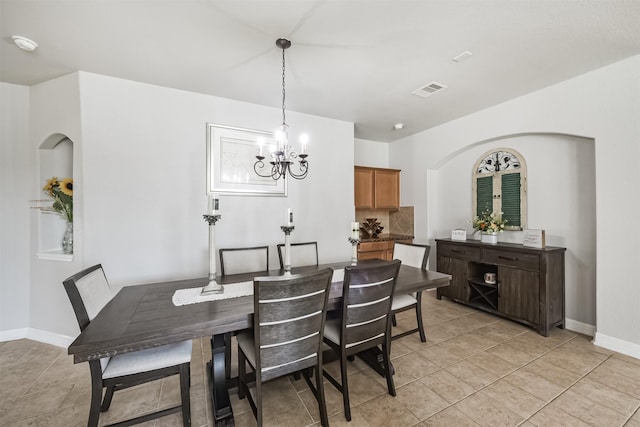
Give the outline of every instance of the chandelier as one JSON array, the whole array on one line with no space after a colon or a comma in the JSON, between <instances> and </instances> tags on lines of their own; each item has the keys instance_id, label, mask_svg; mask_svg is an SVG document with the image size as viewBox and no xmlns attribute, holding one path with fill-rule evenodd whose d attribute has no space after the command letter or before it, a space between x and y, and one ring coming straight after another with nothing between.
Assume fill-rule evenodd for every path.
<instances>
[{"instance_id":1,"label":"chandelier","mask_svg":"<svg viewBox=\"0 0 640 427\"><path fill-rule=\"evenodd\" d=\"M270 167L264 163L265 156L263 156L263 142L259 140L259 155L256 156L257 160L254 165L254 170L259 176L275 180L284 179L289 175L295 179L304 179L308 173L308 164L306 150L306 145L308 141L308 137L304 134L300 136L301 149L299 154L294 150L293 146L289 145L288 134L288 125L286 124L285 105L285 50L291 46L291 42L287 39L279 38L276 42L276 46L282 50L282 123L274 135L277 144L272 148L271 154ZM296 166L296 159L298 163Z\"/></svg>"}]
</instances>

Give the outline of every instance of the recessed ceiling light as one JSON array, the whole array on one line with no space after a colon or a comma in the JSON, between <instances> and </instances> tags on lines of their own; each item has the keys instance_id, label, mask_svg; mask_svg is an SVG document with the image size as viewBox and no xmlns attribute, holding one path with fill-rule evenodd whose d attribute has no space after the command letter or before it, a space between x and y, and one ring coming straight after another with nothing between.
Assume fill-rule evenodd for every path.
<instances>
[{"instance_id":1,"label":"recessed ceiling light","mask_svg":"<svg viewBox=\"0 0 640 427\"><path fill-rule=\"evenodd\" d=\"M472 53L468 51L464 51L466 52L463 52L453 58L453 61L458 62L460 62L469 58L472 56Z\"/></svg>"},{"instance_id":2,"label":"recessed ceiling light","mask_svg":"<svg viewBox=\"0 0 640 427\"><path fill-rule=\"evenodd\" d=\"M393 129L397 131L398 130L399 130L403 129L404 125L403 123L396 123L395 125L394 123Z\"/></svg>"},{"instance_id":3,"label":"recessed ceiling light","mask_svg":"<svg viewBox=\"0 0 640 427\"><path fill-rule=\"evenodd\" d=\"M23 50L31 52L35 50L38 46L38 44L32 40L29 39L25 37L16 35L13 35L12 38L14 42L17 46Z\"/></svg>"}]
</instances>

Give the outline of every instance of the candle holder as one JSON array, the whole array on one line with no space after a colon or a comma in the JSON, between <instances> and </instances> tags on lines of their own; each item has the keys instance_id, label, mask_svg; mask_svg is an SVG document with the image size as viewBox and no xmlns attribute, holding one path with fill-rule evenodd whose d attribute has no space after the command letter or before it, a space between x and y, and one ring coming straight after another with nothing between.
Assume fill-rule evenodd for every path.
<instances>
[{"instance_id":1,"label":"candle holder","mask_svg":"<svg viewBox=\"0 0 640 427\"><path fill-rule=\"evenodd\" d=\"M290 233L296 228L293 226L280 226L285 235L285 255L284 266L285 274L290 274L291 269L290 250Z\"/></svg>"},{"instance_id":2,"label":"candle holder","mask_svg":"<svg viewBox=\"0 0 640 427\"><path fill-rule=\"evenodd\" d=\"M358 244L362 241L358 238L349 237L348 239L349 241L352 245L352 254L351 265L353 266L357 265L357 250Z\"/></svg>"},{"instance_id":3,"label":"candle holder","mask_svg":"<svg viewBox=\"0 0 640 427\"><path fill-rule=\"evenodd\" d=\"M204 220L208 222L209 226L209 281L207 285L202 288L201 295L223 293L224 289L223 285L216 283L216 261L215 238L214 231L216 222L221 219L221 215L215 214L205 214L203 216Z\"/></svg>"}]
</instances>

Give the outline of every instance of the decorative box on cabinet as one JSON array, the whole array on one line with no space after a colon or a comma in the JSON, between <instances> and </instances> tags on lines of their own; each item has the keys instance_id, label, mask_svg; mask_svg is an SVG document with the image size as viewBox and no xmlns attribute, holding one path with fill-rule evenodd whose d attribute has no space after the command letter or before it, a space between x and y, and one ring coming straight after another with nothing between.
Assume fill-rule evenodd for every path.
<instances>
[{"instance_id":1,"label":"decorative box on cabinet","mask_svg":"<svg viewBox=\"0 0 640 427\"><path fill-rule=\"evenodd\" d=\"M565 272L564 261L565 248L549 247L538 249L510 243L484 244L477 241L455 241L448 239L437 239L437 270L452 275L450 286L438 288L437 293L438 300L443 296L455 301L487 311L533 327L542 335L547 336L550 329L555 326L564 327L565 310L564 305ZM484 281L484 273L495 273L497 280L495 285Z\"/></svg>"},{"instance_id":2,"label":"decorative box on cabinet","mask_svg":"<svg viewBox=\"0 0 640 427\"><path fill-rule=\"evenodd\" d=\"M355 204L356 209L385 210L398 210L400 203L399 197L400 191L400 170L375 168L355 166L354 170Z\"/></svg>"}]
</instances>

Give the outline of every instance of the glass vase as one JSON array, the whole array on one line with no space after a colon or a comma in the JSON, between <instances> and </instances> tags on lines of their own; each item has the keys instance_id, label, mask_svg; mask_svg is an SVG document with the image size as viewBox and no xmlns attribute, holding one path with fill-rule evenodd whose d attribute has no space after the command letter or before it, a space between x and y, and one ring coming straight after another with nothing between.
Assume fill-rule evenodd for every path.
<instances>
[{"instance_id":1,"label":"glass vase","mask_svg":"<svg viewBox=\"0 0 640 427\"><path fill-rule=\"evenodd\" d=\"M73 222L67 222L66 230L63 236L62 243L62 250L64 254L73 254Z\"/></svg>"}]
</instances>

